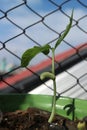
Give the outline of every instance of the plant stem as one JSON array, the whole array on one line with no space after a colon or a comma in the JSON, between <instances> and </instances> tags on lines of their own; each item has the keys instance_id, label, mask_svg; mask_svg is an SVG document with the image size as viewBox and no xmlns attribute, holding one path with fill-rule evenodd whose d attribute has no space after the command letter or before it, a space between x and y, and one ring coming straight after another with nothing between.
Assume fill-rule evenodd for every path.
<instances>
[{"instance_id":1,"label":"plant stem","mask_svg":"<svg viewBox=\"0 0 87 130\"><path fill-rule=\"evenodd\" d=\"M52 122L55 114L56 108L56 81L57 80L53 79L53 81L54 93L53 98L52 111L48 121L50 124ZM55 54L55 50L56 49L52 48L52 72L55 76L55 64L54 60Z\"/></svg>"}]
</instances>

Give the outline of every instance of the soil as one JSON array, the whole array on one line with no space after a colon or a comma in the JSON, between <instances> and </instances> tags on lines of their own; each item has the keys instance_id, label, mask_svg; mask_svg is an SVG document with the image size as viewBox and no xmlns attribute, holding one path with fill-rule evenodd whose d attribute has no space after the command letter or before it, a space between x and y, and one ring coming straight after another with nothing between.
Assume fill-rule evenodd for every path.
<instances>
[{"instance_id":1,"label":"soil","mask_svg":"<svg viewBox=\"0 0 87 130\"><path fill-rule=\"evenodd\" d=\"M2 115L1 113L2 117L0 117L0 130L77 130L76 125L77 125L77 121L74 122L68 119L58 115L55 115L55 117L52 124L50 124L49 125L48 120L50 113L45 111L44 111L34 108L30 108L26 110L18 110L14 112L4 112Z\"/></svg>"}]
</instances>

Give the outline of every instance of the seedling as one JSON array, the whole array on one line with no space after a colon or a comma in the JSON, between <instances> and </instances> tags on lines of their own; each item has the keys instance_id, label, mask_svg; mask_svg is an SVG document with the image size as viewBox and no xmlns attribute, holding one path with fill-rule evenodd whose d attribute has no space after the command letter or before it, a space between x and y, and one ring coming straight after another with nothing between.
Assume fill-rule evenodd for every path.
<instances>
[{"instance_id":1,"label":"seedling","mask_svg":"<svg viewBox=\"0 0 87 130\"><path fill-rule=\"evenodd\" d=\"M73 12L73 10L70 18L70 21L66 28L64 32L59 38L55 44L54 47L49 46L51 45L46 44L43 46L34 46L34 47L27 50L23 53L21 61L21 65L22 67L26 67L30 62L37 54L42 53L46 55L48 55L51 50L52 56L52 71L50 72L43 72L40 76L41 80L46 79L44 78L49 78L53 80L54 93L53 95L52 110L51 114L48 120L48 121L50 124L53 120L55 114L56 108L56 81L55 68L55 64L54 66L55 60L55 51L56 49L60 44L66 36L70 30L71 26L72 26Z\"/></svg>"},{"instance_id":2,"label":"seedling","mask_svg":"<svg viewBox=\"0 0 87 130\"><path fill-rule=\"evenodd\" d=\"M74 112L75 108L75 100L73 99L72 103L65 105L63 109L65 110L66 108L67 112L67 116L69 116L72 112L72 119L74 122L75 116L75 110Z\"/></svg>"},{"instance_id":3,"label":"seedling","mask_svg":"<svg viewBox=\"0 0 87 130\"><path fill-rule=\"evenodd\" d=\"M85 127L86 129L86 125L85 122L79 122L77 125L77 129L79 130L86 130Z\"/></svg>"},{"instance_id":4,"label":"seedling","mask_svg":"<svg viewBox=\"0 0 87 130\"><path fill-rule=\"evenodd\" d=\"M82 120L78 122L77 127L78 130L87 130L87 116L85 116Z\"/></svg>"}]
</instances>

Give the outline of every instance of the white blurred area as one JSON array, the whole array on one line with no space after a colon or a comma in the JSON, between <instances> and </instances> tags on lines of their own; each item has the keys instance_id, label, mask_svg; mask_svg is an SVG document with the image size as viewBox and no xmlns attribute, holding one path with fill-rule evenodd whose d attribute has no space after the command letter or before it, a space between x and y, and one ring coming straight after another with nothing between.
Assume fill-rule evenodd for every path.
<instances>
[{"instance_id":1,"label":"white blurred area","mask_svg":"<svg viewBox=\"0 0 87 130\"><path fill-rule=\"evenodd\" d=\"M59 95L69 97L83 99L87 99L87 61L84 60L70 68L71 69L68 69L64 72L63 72L56 76L57 93L57 94L61 94ZM53 85L52 80L48 80L50 81L45 82L45 84L43 84L38 87L30 92L28 93L31 94L38 94L53 95Z\"/></svg>"}]
</instances>

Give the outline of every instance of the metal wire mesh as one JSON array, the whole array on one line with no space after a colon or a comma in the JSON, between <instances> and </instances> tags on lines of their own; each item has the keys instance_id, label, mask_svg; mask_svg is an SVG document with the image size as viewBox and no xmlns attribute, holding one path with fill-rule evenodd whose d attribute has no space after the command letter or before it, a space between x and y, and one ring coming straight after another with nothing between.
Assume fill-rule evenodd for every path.
<instances>
[{"instance_id":1,"label":"metal wire mesh","mask_svg":"<svg viewBox=\"0 0 87 130\"><path fill-rule=\"evenodd\" d=\"M80 50L83 48L87 47L86 39L87 37L87 12L86 14L87 8L87 1L83 2L82 0L74 0L76 1L70 0L59 1L55 0L46 0L46 3L43 1L37 4L37 8L36 9L35 4L31 0L18 0L9 2L8 0L3 0L2 2L1 0L0 11L0 31L1 29L0 36L0 55L1 64L2 62L4 67L6 70L6 65L10 63L16 63L14 67L8 71L4 70L4 71L0 70L1 71L0 76L0 86L4 86L4 85L15 89L15 92L19 92L20 93L24 92L24 88L23 90L18 88L17 86L17 82L12 84L10 82L7 78L9 76L13 76L13 81L15 81L15 73L20 73L18 72L25 71L21 68L20 64L21 58L22 53L28 48L32 47L36 45L40 46L46 43L47 43L53 46L54 42L56 42L56 41L64 31L67 24L69 20L71 12L71 10L74 6L74 15L72 28L69 35L64 39L62 43L59 47L56 52L56 54L62 53L64 51L69 49L73 49L82 60L87 64L87 59L80 55ZM71 87L64 90L60 93L60 95L66 92L68 92L72 89L77 85L79 84L82 90L83 89L86 93L87 91L86 87L80 81L85 78L86 78L87 73L85 70L87 68L81 68L84 69L84 72L79 76L74 75L71 71L64 70L70 77L74 78L76 82L73 86L71 83ZM50 55L46 56L42 54L37 57L37 59L32 61L31 65L37 64L45 59L50 59ZM27 70L32 73L39 78L39 77L38 73L34 72L33 69L28 68L24 68ZM62 69L62 63L55 61ZM76 46L82 44L80 43L85 43L80 46L78 50ZM78 5L81 9L80 11L76 6Z\"/></svg>"}]
</instances>

